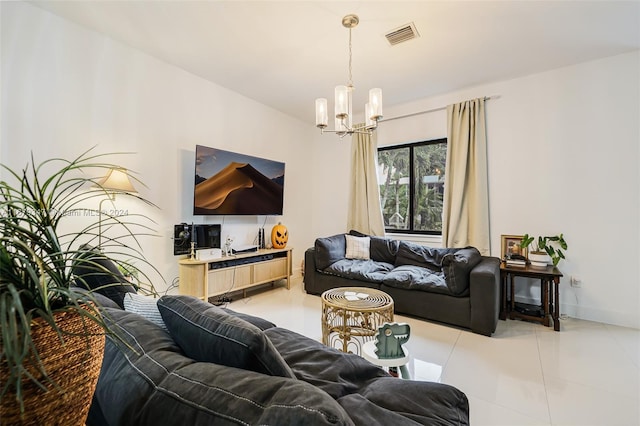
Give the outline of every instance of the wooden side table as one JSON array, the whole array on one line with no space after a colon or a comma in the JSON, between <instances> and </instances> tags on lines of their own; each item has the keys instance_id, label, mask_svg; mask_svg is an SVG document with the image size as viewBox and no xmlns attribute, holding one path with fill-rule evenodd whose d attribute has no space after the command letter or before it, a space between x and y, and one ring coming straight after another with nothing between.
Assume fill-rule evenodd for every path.
<instances>
[{"instance_id":1,"label":"wooden side table","mask_svg":"<svg viewBox=\"0 0 640 426\"><path fill-rule=\"evenodd\" d=\"M550 316L553 320L554 331L560 331L559 314L559 287L560 279L563 275L557 267L553 266L548 266L544 268L531 267L530 264L524 267L508 266L503 262L500 267L501 277L501 309L499 319L505 320L508 314L510 319L520 318L526 320L538 322L546 326L550 326ZM522 277L539 279L541 287L541 295L540 316L516 310L514 277ZM507 302L507 290L510 284L510 290L509 305Z\"/></svg>"},{"instance_id":2,"label":"wooden side table","mask_svg":"<svg viewBox=\"0 0 640 426\"><path fill-rule=\"evenodd\" d=\"M328 346L335 347L345 352L361 354L361 348L365 341L373 338L379 326L387 322L393 322L394 308L394 302L389 295L379 290L363 287L344 287L327 290L321 295L322 305L322 343Z\"/></svg>"}]
</instances>

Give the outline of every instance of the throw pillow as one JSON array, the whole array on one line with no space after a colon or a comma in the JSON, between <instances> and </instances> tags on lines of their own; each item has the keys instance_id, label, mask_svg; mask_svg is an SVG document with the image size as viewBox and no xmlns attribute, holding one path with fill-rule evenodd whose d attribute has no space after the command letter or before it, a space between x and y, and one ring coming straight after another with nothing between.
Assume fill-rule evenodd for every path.
<instances>
[{"instance_id":1,"label":"throw pillow","mask_svg":"<svg viewBox=\"0 0 640 426\"><path fill-rule=\"evenodd\" d=\"M157 303L158 299L148 296L141 295L134 293L128 293L124 295L123 302L125 311L135 313L143 317L168 331L159 311Z\"/></svg>"},{"instance_id":2,"label":"throw pillow","mask_svg":"<svg viewBox=\"0 0 640 426\"><path fill-rule=\"evenodd\" d=\"M315 254L316 268L319 270L323 270L335 262L344 258L346 249L345 236L344 234L339 234L333 236L316 239L314 247L315 247Z\"/></svg>"},{"instance_id":3,"label":"throw pillow","mask_svg":"<svg viewBox=\"0 0 640 426\"><path fill-rule=\"evenodd\" d=\"M345 258L350 259L357 259L366 260L370 259L370 237L358 237L350 235L345 235L346 243L346 251Z\"/></svg>"},{"instance_id":4,"label":"throw pillow","mask_svg":"<svg viewBox=\"0 0 640 426\"><path fill-rule=\"evenodd\" d=\"M123 298L126 293L136 293L135 289L117 268L116 264L97 249L87 245L83 245L73 259L72 270L76 278L75 283L76 286L100 293L112 300L122 309L124 309Z\"/></svg>"},{"instance_id":5,"label":"throw pillow","mask_svg":"<svg viewBox=\"0 0 640 426\"><path fill-rule=\"evenodd\" d=\"M240 318L232 315L213 305L189 296L162 296L158 302L158 308L171 335L187 356L201 362L209 362L254 371L268 375L295 378L291 370L270 341L259 328Z\"/></svg>"},{"instance_id":6,"label":"throw pillow","mask_svg":"<svg viewBox=\"0 0 640 426\"><path fill-rule=\"evenodd\" d=\"M275 327L275 324L262 318L247 314L234 311L230 309L226 308L220 308L225 312L233 316L235 316L248 322L254 325L263 331L267 329Z\"/></svg>"}]
</instances>

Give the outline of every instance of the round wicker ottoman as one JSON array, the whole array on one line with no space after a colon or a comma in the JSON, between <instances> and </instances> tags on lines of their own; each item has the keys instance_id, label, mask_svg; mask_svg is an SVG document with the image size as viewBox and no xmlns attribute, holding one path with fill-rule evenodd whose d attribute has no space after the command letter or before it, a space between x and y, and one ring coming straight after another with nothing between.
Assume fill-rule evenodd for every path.
<instances>
[{"instance_id":1,"label":"round wicker ottoman","mask_svg":"<svg viewBox=\"0 0 640 426\"><path fill-rule=\"evenodd\" d=\"M360 355L362 346L366 341L372 339L381 324L393 321L394 302L389 295L379 290L360 287L343 287L325 291L321 296L322 302L322 341L325 345L336 348L344 352L354 353Z\"/></svg>"}]
</instances>

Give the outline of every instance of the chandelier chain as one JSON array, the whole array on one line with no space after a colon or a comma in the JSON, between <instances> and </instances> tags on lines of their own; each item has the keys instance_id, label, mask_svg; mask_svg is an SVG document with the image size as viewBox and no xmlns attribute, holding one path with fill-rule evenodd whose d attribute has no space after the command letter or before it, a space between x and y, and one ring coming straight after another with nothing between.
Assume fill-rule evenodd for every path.
<instances>
[{"instance_id":1,"label":"chandelier chain","mask_svg":"<svg viewBox=\"0 0 640 426\"><path fill-rule=\"evenodd\" d=\"M349 76L348 87L353 87L352 78L352 30L353 29L349 28Z\"/></svg>"}]
</instances>

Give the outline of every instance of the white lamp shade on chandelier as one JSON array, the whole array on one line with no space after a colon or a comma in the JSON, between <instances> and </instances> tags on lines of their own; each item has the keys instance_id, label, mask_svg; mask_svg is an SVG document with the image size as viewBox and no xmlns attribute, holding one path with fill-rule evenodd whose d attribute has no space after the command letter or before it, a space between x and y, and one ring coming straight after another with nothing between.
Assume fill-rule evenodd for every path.
<instances>
[{"instance_id":1,"label":"white lamp shade on chandelier","mask_svg":"<svg viewBox=\"0 0 640 426\"><path fill-rule=\"evenodd\" d=\"M374 88L369 90L369 101L370 109L369 114L371 114L366 117L374 121L378 121L383 117L382 108L382 90L379 88Z\"/></svg>"},{"instance_id":2,"label":"white lamp shade on chandelier","mask_svg":"<svg viewBox=\"0 0 640 426\"><path fill-rule=\"evenodd\" d=\"M327 98L319 98L315 100L316 122L316 126L322 128L326 127L328 122L327 103Z\"/></svg>"},{"instance_id":3,"label":"white lamp shade on chandelier","mask_svg":"<svg viewBox=\"0 0 640 426\"><path fill-rule=\"evenodd\" d=\"M349 84L336 86L334 102L335 130L325 130L328 125L328 107L326 98L318 98L315 102L316 127L320 128L322 132L332 132L337 134L342 137L348 134L359 133L365 133L370 134L372 130L376 128L379 120L383 117L382 110L382 90L378 88L369 89L369 100L364 109L365 121L364 126L359 126L353 127L352 123L353 119L353 103L352 101L354 88L352 83L351 68L352 55L351 46L351 29L358 25L359 19L357 16L352 14L344 17L342 21L343 26L349 29Z\"/></svg>"}]
</instances>

